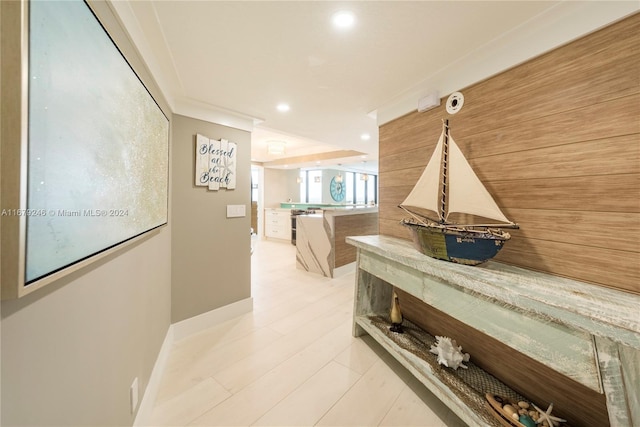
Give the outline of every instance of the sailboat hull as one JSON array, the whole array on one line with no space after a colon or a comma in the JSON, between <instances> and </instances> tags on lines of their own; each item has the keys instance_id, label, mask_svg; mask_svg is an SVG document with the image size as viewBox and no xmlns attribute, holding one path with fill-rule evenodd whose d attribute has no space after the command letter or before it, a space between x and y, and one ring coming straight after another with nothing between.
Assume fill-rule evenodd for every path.
<instances>
[{"instance_id":1,"label":"sailboat hull","mask_svg":"<svg viewBox=\"0 0 640 427\"><path fill-rule=\"evenodd\" d=\"M444 226L427 226L404 220L401 224L409 228L415 247L422 253L430 257L466 265L478 265L494 257L502 248L504 244L510 237L509 233L479 232L472 232Z\"/></svg>"}]
</instances>

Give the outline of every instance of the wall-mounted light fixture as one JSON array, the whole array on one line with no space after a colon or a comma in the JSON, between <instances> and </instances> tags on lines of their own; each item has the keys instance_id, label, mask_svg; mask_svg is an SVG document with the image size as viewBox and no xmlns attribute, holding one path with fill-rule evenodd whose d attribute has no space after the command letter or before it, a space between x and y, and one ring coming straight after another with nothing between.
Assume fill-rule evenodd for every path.
<instances>
[{"instance_id":1,"label":"wall-mounted light fixture","mask_svg":"<svg viewBox=\"0 0 640 427\"><path fill-rule=\"evenodd\" d=\"M285 153L285 147L286 143L283 141L272 140L267 142L267 153L270 155L281 155Z\"/></svg>"},{"instance_id":2,"label":"wall-mounted light fixture","mask_svg":"<svg viewBox=\"0 0 640 427\"><path fill-rule=\"evenodd\" d=\"M340 172L335 178L335 182L337 183L341 183L343 182L343 178Z\"/></svg>"},{"instance_id":3,"label":"wall-mounted light fixture","mask_svg":"<svg viewBox=\"0 0 640 427\"><path fill-rule=\"evenodd\" d=\"M368 181L368 174L364 173L366 174L361 174L361 180Z\"/></svg>"},{"instance_id":4,"label":"wall-mounted light fixture","mask_svg":"<svg viewBox=\"0 0 640 427\"><path fill-rule=\"evenodd\" d=\"M299 176L296 179L297 183L300 184L304 182L303 178Z\"/></svg>"}]
</instances>

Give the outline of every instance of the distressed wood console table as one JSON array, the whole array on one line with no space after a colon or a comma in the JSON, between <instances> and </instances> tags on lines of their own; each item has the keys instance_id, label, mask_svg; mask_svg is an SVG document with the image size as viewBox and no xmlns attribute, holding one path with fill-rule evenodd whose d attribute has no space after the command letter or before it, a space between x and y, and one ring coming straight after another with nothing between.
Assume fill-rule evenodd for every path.
<instances>
[{"instance_id":1,"label":"distressed wood console table","mask_svg":"<svg viewBox=\"0 0 640 427\"><path fill-rule=\"evenodd\" d=\"M519 352L599 395L606 401L606 414L611 426L640 426L640 296L514 267L491 261L480 266L472 267L435 260L419 253L410 242L386 236L347 237L347 242L358 249L353 333L357 337L367 332L468 424L474 426L490 425L487 414L470 403L452 383L459 381L453 371L444 369L405 345L377 323L388 315L393 287L401 290L430 306Z\"/></svg>"}]
</instances>

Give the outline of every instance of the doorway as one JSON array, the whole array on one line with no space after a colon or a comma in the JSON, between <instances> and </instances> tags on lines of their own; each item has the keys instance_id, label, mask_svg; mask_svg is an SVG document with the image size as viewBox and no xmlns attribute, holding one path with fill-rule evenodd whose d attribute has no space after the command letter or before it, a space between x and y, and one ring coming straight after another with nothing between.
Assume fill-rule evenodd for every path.
<instances>
[{"instance_id":1,"label":"doorway","mask_svg":"<svg viewBox=\"0 0 640 427\"><path fill-rule=\"evenodd\" d=\"M264 210L262 208L264 201L263 185L264 181L264 170L263 166L253 165L251 167L251 218L252 240L257 239L259 235L262 236L262 230L263 224L261 212Z\"/></svg>"}]
</instances>

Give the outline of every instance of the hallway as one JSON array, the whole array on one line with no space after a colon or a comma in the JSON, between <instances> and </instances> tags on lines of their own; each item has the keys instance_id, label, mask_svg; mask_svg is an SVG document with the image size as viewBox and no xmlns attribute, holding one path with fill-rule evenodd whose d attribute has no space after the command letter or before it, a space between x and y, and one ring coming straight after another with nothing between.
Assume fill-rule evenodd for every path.
<instances>
[{"instance_id":1,"label":"hallway","mask_svg":"<svg viewBox=\"0 0 640 427\"><path fill-rule=\"evenodd\" d=\"M372 340L368 336L358 340L351 335L354 272L335 279L327 279L295 268L295 248L287 242L256 240L252 261L252 295L254 299L254 311L174 343L161 384L152 418L152 426L420 426L428 427L465 426L458 418Z\"/></svg>"}]
</instances>

